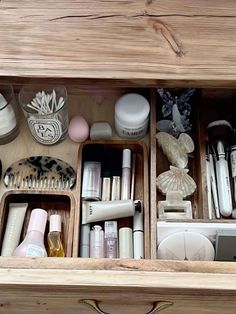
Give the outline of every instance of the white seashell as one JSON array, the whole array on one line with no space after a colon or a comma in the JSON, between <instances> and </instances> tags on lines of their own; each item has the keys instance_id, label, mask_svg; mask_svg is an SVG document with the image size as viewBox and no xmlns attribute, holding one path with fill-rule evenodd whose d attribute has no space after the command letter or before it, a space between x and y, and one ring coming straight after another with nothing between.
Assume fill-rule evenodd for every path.
<instances>
[{"instance_id":1,"label":"white seashell","mask_svg":"<svg viewBox=\"0 0 236 314\"><path fill-rule=\"evenodd\" d=\"M163 152L167 157L171 164L171 165L175 166L179 168L184 168L187 166L188 162L188 157L186 151L185 146L180 143L176 138L169 134L164 132L158 132L156 136L158 144L161 148Z\"/></svg>"},{"instance_id":2,"label":"white seashell","mask_svg":"<svg viewBox=\"0 0 236 314\"><path fill-rule=\"evenodd\" d=\"M167 171L161 174L157 177L156 182L157 187L161 192L161 193L165 194L169 191L181 191L183 195L183 198L193 194L196 189L196 184L192 177L187 174L189 170L187 169L182 169L171 166L170 165L170 170Z\"/></svg>"},{"instance_id":3,"label":"white seashell","mask_svg":"<svg viewBox=\"0 0 236 314\"><path fill-rule=\"evenodd\" d=\"M193 140L192 139L189 135L185 133L181 133L178 139L179 142L184 146L186 153L191 153L193 152L195 147L194 144Z\"/></svg>"}]
</instances>

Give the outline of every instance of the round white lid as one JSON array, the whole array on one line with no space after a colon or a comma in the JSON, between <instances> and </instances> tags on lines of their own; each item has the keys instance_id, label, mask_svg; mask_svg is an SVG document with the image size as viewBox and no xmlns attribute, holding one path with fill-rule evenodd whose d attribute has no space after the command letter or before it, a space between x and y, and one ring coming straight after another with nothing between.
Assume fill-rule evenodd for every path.
<instances>
[{"instance_id":1,"label":"round white lid","mask_svg":"<svg viewBox=\"0 0 236 314\"><path fill-rule=\"evenodd\" d=\"M193 260L208 261L213 261L215 256L215 251L213 245L209 239L203 235L199 233L190 231L183 232L177 232L165 238L160 244L158 248L157 255L158 259L173 260L188 260L195 261Z\"/></svg>"},{"instance_id":2,"label":"round white lid","mask_svg":"<svg viewBox=\"0 0 236 314\"><path fill-rule=\"evenodd\" d=\"M144 96L134 93L130 93L122 96L118 99L115 105L115 115L118 120L123 124L127 124L131 126L144 123L148 117L150 110L150 105L146 98Z\"/></svg>"},{"instance_id":3,"label":"round white lid","mask_svg":"<svg viewBox=\"0 0 236 314\"><path fill-rule=\"evenodd\" d=\"M50 215L50 217L49 232L51 232L56 231L61 232L61 216L59 215L53 214L55 215Z\"/></svg>"}]
</instances>

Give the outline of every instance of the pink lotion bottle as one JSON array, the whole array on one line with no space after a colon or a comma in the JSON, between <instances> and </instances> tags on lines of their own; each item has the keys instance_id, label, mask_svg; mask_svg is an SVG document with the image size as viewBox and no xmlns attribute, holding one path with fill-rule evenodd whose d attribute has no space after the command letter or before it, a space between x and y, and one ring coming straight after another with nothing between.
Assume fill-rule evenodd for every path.
<instances>
[{"instance_id":1,"label":"pink lotion bottle","mask_svg":"<svg viewBox=\"0 0 236 314\"><path fill-rule=\"evenodd\" d=\"M30 218L26 236L22 243L17 247L13 253L13 256L24 257L34 256L35 257L45 257L48 255L47 254L44 243L44 235L47 219L47 212L44 210L39 208L35 208L37 209L32 210Z\"/></svg>"}]
</instances>

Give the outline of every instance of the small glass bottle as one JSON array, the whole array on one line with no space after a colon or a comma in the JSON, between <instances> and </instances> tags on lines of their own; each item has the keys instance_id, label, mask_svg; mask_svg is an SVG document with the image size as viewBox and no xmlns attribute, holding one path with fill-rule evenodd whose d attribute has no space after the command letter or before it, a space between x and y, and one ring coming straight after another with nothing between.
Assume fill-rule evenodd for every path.
<instances>
[{"instance_id":1,"label":"small glass bottle","mask_svg":"<svg viewBox=\"0 0 236 314\"><path fill-rule=\"evenodd\" d=\"M105 247L105 257L108 258L117 258L118 256L118 238L117 225L117 221L105 221L104 227L105 233L105 239L104 243Z\"/></svg>"},{"instance_id":2,"label":"small glass bottle","mask_svg":"<svg viewBox=\"0 0 236 314\"><path fill-rule=\"evenodd\" d=\"M42 257L46 257L47 253L44 244L44 235L47 219L47 212L44 210L39 208L35 208L37 209L32 210L28 227L26 236L22 243L17 247L13 253L13 256L25 257L27 256Z\"/></svg>"},{"instance_id":3,"label":"small glass bottle","mask_svg":"<svg viewBox=\"0 0 236 314\"><path fill-rule=\"evenodd\" d=\"M47 239L48 243L49 250L48 255L51 257L65 257L65 255L64 248L62 243L61 226L61 216L59 215L51 215L50 218L49 231Z\"/></svg>"}]
</instances>

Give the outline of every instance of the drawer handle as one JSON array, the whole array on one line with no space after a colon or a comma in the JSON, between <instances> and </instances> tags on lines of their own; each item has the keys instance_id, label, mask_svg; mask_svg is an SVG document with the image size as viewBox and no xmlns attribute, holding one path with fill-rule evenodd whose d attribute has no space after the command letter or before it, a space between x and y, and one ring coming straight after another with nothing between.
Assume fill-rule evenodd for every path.
<instances>
[{"instance_id":1,"label":"drawer handle","mask_svg":"<svg viewBox=\"0 0 236 314\"><path fill-rule=\"evenodd\" d=\"M153 314L157 312L159 312L163 310L168 307L172 306L173 304L172 302L168 301L157 301L155 302L154 302L152 307L150 311L149 311L144 314ZM97 300L87 299L83 300L81 300L80 303L85 304L90 307L98 313L101 314L110 314L106 312L105 312L100 308L99 303Z\"/></svg>"}]
</instances>

